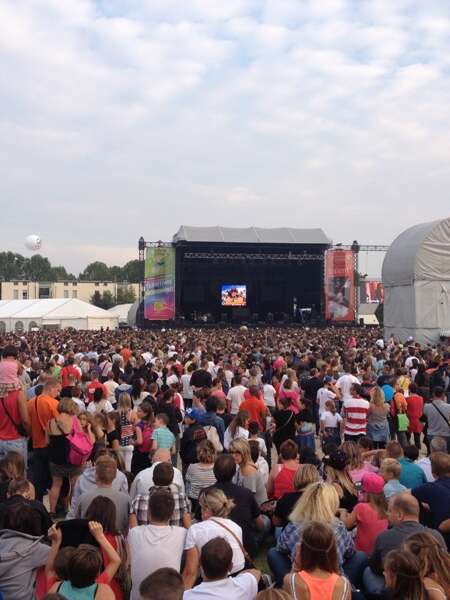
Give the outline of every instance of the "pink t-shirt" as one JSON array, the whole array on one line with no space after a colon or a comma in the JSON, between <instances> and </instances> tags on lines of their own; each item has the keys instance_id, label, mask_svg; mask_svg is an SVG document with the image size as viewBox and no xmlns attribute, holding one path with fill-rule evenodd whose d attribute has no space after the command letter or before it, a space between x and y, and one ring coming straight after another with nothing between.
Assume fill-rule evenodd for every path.
<instances>
[{"instance_id":1,"label":"pink t-shirt","mask_svg":"<svg viewBox=\"0 0 450 600\"><path fill-rule=\"evenodd\" d=\"M350 471L350 476L352 480L355 484L360 483L364 474L369 473L378 473L378 468L368 462L364 462L362 467L358 469L354 469Z\"/></svg>"},{"instance_id":2,"label":"pink t-shirt","mask_svg":"<svg viewBox=\"0 0 450 600\"><path fill-rule=\"evenodd\" d=\"M373 551L377 536L382 532L388 528L388 519L380 519L377 511L369 503L361 502L356 505L354 509L357 522L357 532L355 538L355 545L356 549L365 552L369 557Z\"/></svg>"},{"instance_id":3,"label":"pink t-shirt","mask_svg":"<svg viewBox=\"0 0 450 600\"><path fill-rule=\"evenodd\" d=\"M16 360L5 360L0 360L0 384L8 384L12 385L16 384L19 388L18 371L18 364Z\"/></svg>"}]
</instances>

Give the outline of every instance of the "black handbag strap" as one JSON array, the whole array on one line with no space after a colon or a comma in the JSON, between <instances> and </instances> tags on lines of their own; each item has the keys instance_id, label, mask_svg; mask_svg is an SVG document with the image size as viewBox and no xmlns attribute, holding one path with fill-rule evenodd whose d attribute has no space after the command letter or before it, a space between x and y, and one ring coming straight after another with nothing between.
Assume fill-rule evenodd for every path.
<instances>
[{"instance_id":1,"label":"black handbag strap","mask_svg":"<svg viewBox=\"0 0 450 600\"><path fill-rule=\"evenodd\" d=\"M4 397L1 397L0 399L5 413L7 417L8 418L18 434L23 437L23 431L20 423L16 423L9 412L5 404Z\"/></svg>"}]
</instances>

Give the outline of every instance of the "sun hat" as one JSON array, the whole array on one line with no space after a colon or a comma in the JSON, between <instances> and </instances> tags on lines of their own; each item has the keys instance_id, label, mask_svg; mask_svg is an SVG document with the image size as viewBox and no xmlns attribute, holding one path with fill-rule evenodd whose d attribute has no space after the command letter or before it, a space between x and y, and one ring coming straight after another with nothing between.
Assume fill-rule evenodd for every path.
<instances>
[{"instance_id":1,"label":"sun hat","mask_svg":"<svg viewBox=\"0 0 450 600\"><path fill-rule=\"evenodd\" d=\"M379 475L375 473L365 473L361 480L362 487L362 491L368 493L379 494L383 493L385 482L383 478Z\"/></svg>"}]
</instances>

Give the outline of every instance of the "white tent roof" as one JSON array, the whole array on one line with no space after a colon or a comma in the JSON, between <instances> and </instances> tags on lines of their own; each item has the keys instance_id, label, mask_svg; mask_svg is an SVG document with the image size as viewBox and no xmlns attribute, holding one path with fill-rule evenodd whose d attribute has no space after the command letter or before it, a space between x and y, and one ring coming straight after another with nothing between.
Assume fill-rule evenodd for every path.
<instances>
[{"instance_id":1,"label":"white tent roof","mask_svg":"<svg viewBox=\"0 0 450 600\"><path fill-rule=\"evenodd\" d=\"M73 298L71 299L47 299L25 300L5 300L0 302L0 319L16 318L19 319L42 319L48 317L52 319L90 318L93 319L97 318L102 319L114 317L107 311L91 304L77 299Z\"/></svg>"},{"instance_id":2,"label":"white tent roof","mask_svg":"<svg viewBox=\"0 0 450 600\"><path fill-rule=\"evenodd\" d=\"M382 280L385 287L409 285L416 281L437 281L450 280L450 218L417 225L406 230L397 237L390 247L384 259L382 273Z\"/></svg>"},{"instance_id":3,"label":"white tent roof","mask_svg":"<svg viewBox=\"0 0 450 600\"><path fill-rule=\"evenodd\" d=\"M173 238L174 244L181 241L192 242L242 243L283 244L315 244L330 245L331 241L320 228L310 229L282 228L260 228L256 227L242 228L235 228L215 226L211 227L185 226L181 226Z\"/></svg>"},{"instance_id":4,"label":"white tent roof","mask_svg":"<svg viewBox=\"0 0 450 600\"><path fill-rule=\"evenodd\" d=\"M108 313L119 318L120 321L128 321L128 314L130 309L133 305L133 303L127 303L123 304L117 305L108 309Z\"/></svg>"}]
</instances>

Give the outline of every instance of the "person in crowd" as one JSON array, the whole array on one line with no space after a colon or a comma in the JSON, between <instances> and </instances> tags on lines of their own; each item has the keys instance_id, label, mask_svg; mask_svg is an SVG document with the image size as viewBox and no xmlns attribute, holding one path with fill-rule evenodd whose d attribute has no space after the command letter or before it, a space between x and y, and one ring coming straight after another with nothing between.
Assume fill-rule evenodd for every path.
<instances>
[{"instance_id":1,"label":"person in crowd","mask_svg":"<svg viewBox=\"0 0 450 600\"><path fill-rule=\"evenodd\" d=\"M199 498L199 502L201 509L202 521L192 525L187 533L185 545L186 555L186 560L183 572L183 577L187 591L193 587L198 576L200 564L200 554L203 547L207 542L218 536L226 539L232 548L232 563L230 571L231 575L241 572L244 568L246 560L244 547L242 541L242 529L233 521L229 517L231 511L234 506L234 502L226 497L220 489L211 488L202 492Z\"/></svg>"},{"instance_id":2,"label":"person in crowd","mask_svg":"<svg viewBox=\"0 0 450 600\"><path fill-rule=\"evenodd\" d=\"M90 413L96 413L101 412L105 413L112 412L114 409L112 405L109 401L103 394L103 390L99 387L96 387L93 394L92 401L88 405L86 410Z\"/></svg>"},{"instance_id":3,"label":"person in crowd","mask_svg":"<svg viewBox=\"0 0 450 600\"><path fill-rule=\"evenodd\" d=\"M143 469L150 467L150 462L149 453L151 452L153 443L152 438L154 423L154 415L152 406L150 402L145 399L137 406L136 412L138 419L136 426L136 431L138 428L141 432L139 437L143 440L141 443L136 442L133 453L131 465L131 472L135 475Z\"/></svg>"},{"instance_id":4,"label":"person in crowd","mask_svg":"<svg viewBox=\"0 0 450 600\"><path fill-rule=\"evenodd\" d=\"M138 473L138 474L134 479L130 487L130 494L131 500L134 500L138 494L144 494L148 492L149 488L154 485L153 477L155 468L158 463L163 462L171 463L171 455L169 450L165 449L157 449L153 455L152 466ZM184 493L185 489L185 486L181 471L174 466L174 477L173 481Z\"/></svg>"},{"instance_id":5,"label":"person in crowd","mask_svg":"<svg viewBox=\"0 0 450 600\"><path fill-rule=\"evenodd\" d=\"M255 499L255 494L245 487L240 486L233 483L233 479L236 473L237 467L235 462L231 455L227 454L219 454L215 462L214 469L214 474L217 480L213 487L222 491L234 504L229 514L229 518L242 528L242 538L244 547L250 556L254 556L258 548L258 539L263 531L267 529L267 521L261 513L260 509Z\"/></svg>"},{"instance_id":6,"label":"person in crowd","mask_svg":"<svg viewBox=\"0 0 450 600\"><path fill-rule=\"evenodd\" d=\"M0 589L6 600L21 600L34 598L34 590L36 582L37 570L45 565L51 548L42 542L40 517L30 505L16 504L7 511L3 524L3 528L0 532Z\"/></svg>"},{"instance_id":7,"label":"person in crowd","mask_svg":"<svg viewBox=\"0 0 450 600\"><path fill-rule=\"evenodd\" d=\"M339 506L339 496L337 490L332 484L317 482L306 487L289 518L290 521L279 537L276 547L269 550L267 556L269 565L273 573L278 586L282 586L284 577L290 570L296 555L296 547L301 538L304 527L311 521L318 521L329 525L333 530L336 539L339 569L346 572L353 583L358 580L366 561L365 553L356 553L352 537L341 520L336 517Z\"/></svg>"},{"instance_id":8,"label":"person in crowd","mask_svg":"<svg viewBox=\"0 0 450 600\"><path fill-rule=\"evenodd\" d=\"M20 453L27 465L28 449L27 437L30 429L30 420L27 408L27 400L26 395L20 383L18 375L19 364L17 361L18 352L16 346L6 346L2 351L2 357L0 363L0 459L4 457L9 451L15 451Z\"/></svg>"},{"instance_id":9,"label":"person in crowd","mask_svg":"<svg viewBox=\"0 0 450 600\"><path fill-rule=\"evenodd\" d=\"M313 449L315 448L315 429L316 431L315 419L313 410L314 406L305 398L299 398L298 403L298 411L295 417L297 431L295 439L299 450L304 447L309 447Z\"/></svg>"},{"instance_id":10,"label":"person in crowd","mask_svg":"<svg viewBox=\"0 0 450 600\"><path fill-rule=\"evenodd\" d=\"M148 522L148 508L150 496L155 490L163 488L171 492L174 500L174 509L170 521L170 525L190 527L191 523L191 519L184 490L174 483L175 470L172 464L167 462L159 462L155 467L153 473L153 483L146 494L139 494L132 500L132 514L130 517L130 526L143 525Z\"/></svg>"},{"instance_id":11,"label":"person in crowd","mask_svg":"<svg viewBox=\"0 0 450 600\"><path fill-rule=\"evenodd\" d=\"M25 478L25 462L21 453L14 451L9 451L4 458L0 459L0 501L6 501L9 485L13 481Z\"/></svg>"},{"instance_id":12,"label":"person in crowd","mask_svg":"<svg viewBox=\"0 0 450 600\"><path fill-rule=\"evenodd\" d=\"M344 440L357 442L360 436L367 436L367 421L370 404L362 395L363 392L360 384L355 382L351 385L348 396L344 398L344 391L342 391L343 399L344 436ZM337 385L339 388L339 379Z\"/></svg>"},{"instance_id":13,"label":"person in crowd","mask_svg":"<svg viewBox=\"0 0 450 600\"><path fill-rule=\"evenodd\" d=\"M423 581L430 600L443 600L450 596L450 555L429 532L424 532L412 535L407 539L403 545L403 549L411 553L416 556L419 562L420 570L420 575Z\"/></svg>"},{"instance_id":14,"label":"person in crowd","mask_svg":"<svg viewBox=\"0 0 450 600\"><path fill-rule=\"evenodd\" d=\"M109 370L106 381L104 381L104 385L107 391L107 395L106 400L110 403L114 410L116 409L117 401L115 394L115 392L119 385L115 379L114 372L111 370Z\"/></svg>"},{"instance_id":15,"label":"person in crowd","mask_svg":"<svg viewBox=\"0 0 450 600\"><path fill-rule=\"evenodd\" d=\"M74 509L75 518L84 518L90 504L98 496L103 496L111 499L114 503L116 507L116 531L124 534L128 531L129 517L131 510L131 505L130 498L128 494L113 488L113 483L117 474L117 462L113 457L106 455L102 455L97 460L95 465L96 485L95 487L81 494L78 498L75 510Z\"/></svg>"},{"instance_id":16,"label":"person in crowd","mask_svg":"<svg viewBox=\"0 0 450 600\"><path fill-rule=\"evenodd\" d=\"M140 596L140 600L183 600L184 588L184 583L181 575L176 569L168 567L164 567L156 570L145 578L141 583L139 587Z\"/></svg>"},{"instance_id":17,"label":"person in crowd","mask_svg":"<svg viewBox=\"0 0 450 600\"><path fill-rule=\"evenodd\" d=\"M249 416L249 422L257 422L260 431L264 431L266 424L266 416L270 414L261 395L259 387L255 385L251 385L248 390L244 394L244 400L240 406L240 410L247 412Z\"/></svg>"},{"instance_id":18,"label":"person in crowd","mask_svg":"<svg viewBox=\"0 0 450 600\"><path fill-rule=\"evenodd\" d=\"M348 458L348 463L347 467L349 475L356 487L359 488L361 483L362 477L367 473L372 473L378 471L377 467L367 460L364 460L361 442L366 438L360 438L359 442L347 441L342 444L340 448L346 455Z\"/></svg>"},{"instance_id":19,"label":"person in crowd","mask_svg":"<svg viewBox=\"0 0 450 600\"><path fill-rule=\"evenodd\" d=\"M425 483L426 483L426 477L424 471L414 462L418 455L417 450L414 446L408 450L406 445L404 449L399 442L392 441L387 444L386 451L386 456L396 460L399 462L401 469L399 480L401 485L405 486L408 489L412 489ZM405 454L405 450L407 454L412 453L414 460L412 460Z\"/></svg>"},{"instance_id":20,"label":"person in crowd","mask_svg":"<svg viewBox=\"0 0 450 600\"><path fill-rule=\"evenodd\" d=\"M363 576L364 586L367 592L373 594L384 594L386 589L386 583L383 573L385 557L392 550L399 550L404 542L411 536L418 533L430 532L445 549L445 543L443 537L438 531L427 528L419 523L419 503L409 492L403 492L394 495L389 501L387 514L391 527L379 534L376 539L374 549L370 557L368 566L365 570Z\"/></svg>"},{"instance_id":21,"label":"person in crowd","mask_svg":"<svg viewBox=\"0 0 450 600\"><path fill-rule=\"evenodd\" d=\"M212 442L206 439L199 443L197 447L197 462L189 465L185 476L186 492L191 502L192 510L195 511L197 504L199 495L202 489L212 486L216 481L214 473L214 466L217 454Z\"/></svg>"},{"instance_id":22,"label":"person in crowd","mask_svg":"<svg viewBox=\"0 0 450 600\"><path fill-rule=\"evenodd\" d=\"M411 435L413 436L413 440L416 447L420 452L421 446L421 435L423 431L423 424L421 420L423 413L424 401L423 397L418 394L418 386L414 383L409 384L409 394L406 398L407 406L407 414L409 422L408 433L408 442L411 442Z\"/></svg>"},{"instance_id":23,"label":"person in crowd","mask_svg":"<svg viewBox=\"0 0 450 600\"><path fill-rule=\"evenodd\" d=\"M186 541L187 529L169 524L175 508L175 502L172 494L169 490L161 488L156 490L150 495L148 505L148 524L138 526L131 528L128 534L128 541L130 552L130 556L132 587L131 600L140 600L139 591L141 584L147 576L161 568L170 568L180 571L181 561Z\"/></svg>"},{"instance_id":24,"label":"person in crowd","mask_svg":"<svg viewBox=\"0 0 450 600\"><path fill-rule=\"evenodd\" d=\"M76 405L70 398L60 400L57 409L57 416L49 421L47 427L47 434L49 442L48 448L48 452L50 471L52 478L52 483L49 495L50 514L54 517L56 516L56 507L64 480L68 478L70 487L74 487L78 478L84 469L84 465L74 465L69 462L69 458L70 444L67 436L73 431L76 425L73 421L78 420L78 428L81 428L76 414L77 410ZM89 424L89 438L92 445L96 441ZM65 506L68 507L69 498L67 497L64 501Z\"/></svg>"},{"instance_id":25,"label":"person in crowd","mask_svg":"<svg viewBox=\"0 0 450 600\"><path fill-rule=\"evenodd\" d=\"M58 398L61 388L59 380L53 377L47 377L42 389L42 394L38 395L32 400L28 402L27 406L31 424L31 438L33 450L33 456L31 466L31 479L35 487L37 500L42 501L46 491L50 486L51 477L50 473L47 428L49 421L58 416Z\"/></svg>"},{"instance_id":26,"label":"person in crowd","mask_svg":"<svg viewBox=\"0 0 450 600\"><path fill-rule=\"evenodd\" d=\"M340 575L338 562L336 540L333 530L330 526L320 522L313 521L304 528L301 540L298 545L292 569L292 573L285 576L283 586L286 591L299 600L332 600L337 597L346 600L351 600L351 586L348 580Z\"/></svg>"},{"instance_id":27,"label":"person in crowd","mask_svg":"<svg viewBox=\"0 0 450 600\"><path fill-rule=\"evenodd\" d=\"M384 489L384 494L387 501L393 496L407 490L406 486L402 485L399 480L401 473L401 465L396 459L390 458L386 458L381 462L380 474L383 478L385 482Z\"/></svg>"},{"instance_id":28,"label":"person in crowd","mask_svg":"<svg viewBox=\"0 0 450 600\"><path fill-rule=\"evenodd\" d=\"M277 502L275 508L272 518L272 522L276 528L276 533L280 534L282 529L288 524L290 515L294 509L295 505L302 495L307 486L312 483L316 483L320 481L320 475L318 469L313 464L303 464L298 466L293 482L294 490L295 491L284 493Z\"/></svg>"},{"instance_id":29,"label":"person in crowd","mask_svg":"<svg viewBox=\"0 0 450 600\"><path fill-rule=\"evenodd\" d=\"M36 514L36 517L39 523L38 535L45 536L52 524L52 520L46 508L42 502L35 500L35 492L33 484L24 478L12 479L9 481L6 500L0 504L0 530L4 528L4 524L7 513L12 507L19 506L28 506L32 508Z\"/></svg>"},{"instance_id":30,"label":"person in crowd","mask_svg":"<svg viewBox=\"0 0 450 600\"><path fill-rule=\"evenodd\" d=\"M127 472L131 472L131 465L135 440L138 444L142 443L142 435L140 429L136 429L135 425L137 420L137 415L132 409L132 403L131 396L127 393L121 393L118 400L118 412L120 423L119 430L120 434L119 445L119 449L125 464L125 468Z\"/></svg>"},{"instance_id":31,"label":"person in crowd","mask_svg":"<svg viewBox=\"0 0 450 600\"><path fill-rule=\"evenodd\" d=\"M382 387L376 386L371 390L369 408L367 419L367 436L372 441L374 448L385 448L390 436L388 419L389 405L386 401Z\"/></svg>"},{"instance_id":32,"label":"person in crowd","mask_svg":"<svg viewBox=\"0 0 450 600\"><path fill-rule=\"evenodd\" d=\"M190 465L198 462L197 455L197 449L199 444L203 441L207 439L206 433L200 422L203 416L203 412L199 409L195 408L187 408L184 420L185 426L182 437L180 440L180 457L182 464L182 470L184 477Z\"/></svg>"},{"instance_id":33,"label":"person in crowd","mask_svg":"<svg viewBox=\"0 0 450 600\"><path fill-rule=\"evenodd\" d=\"M420 566L418 560L413 554L400 550L392 550L387 555L385 559L385 572L386 586L389 593L389 598L396 600L429 600L429 595L426 590L424 582L421 577L420 572Z\"/></svg>"},{"instance_id":34,"label":"person in crowd","mask_svg":"<svg viewBox=\"0 0 450 600\"><path fill-rule=\"evenodd\" d=\"M242 378L240 374L236 374L234 377L233 384L229 390L227 396L227 404L228 412L234 417L237 415L240 409L240 406L244 400L244 396L247 389L242 383Z\"/></svg>"},{"instance_id":35,"label":"person in crowd","mask_svg":"<svg viewBox=\"0 0 450 600\"><path fill-rule=\"evenodd\" d=\"M106 417L107 421L106 434L106 447L112 451L119 452L120 448L121 431L120 418L120 413L115 411L107 413Z\"/></svg>"},{"instance_id":36,"label":"person in crowd","mask_svg":"<svg viewBox=\"0 0 450 600\"><path fill-rule=\"evenodd\" d=\"M416 463L424 472L428 483L435 481L431 470L431 454L434 452L440 452L447 453L447 444L445 439L438 436L435 436L432 440L429 445L429 449L430 453L428 456L420 456L416 461Z\"/></svg>"},{"instance_id":37,"label":"person in crowd","mask_svg":"<svg viewBox=\"0 0 450 600\"><path fill-rule=\"evenodd\" d=\"M238 485L245 487L250 490L255 494L255 499L259 506L268 500L267 492L262 475L258 470L251 457L250 447L248 441L242 438L234 439L230 446L230 453L235 461L237 468L236 474L233 481Z\"/></svg>"},{"instance_id":38,"label":"person in crowd","mask_svg":"<svg viewBox=\"0 0 450 600\"><path fill-rule=\"evenodd\" d=\"M346 453L338 449L332 451L324 459L324 475L327 482L333 484L336 488L338 492L340 500L340 508L351 512L358 502L358 492L354 482L349 475L348 466L348 457Z\"/></svg>"},{"instance_id":39,"label":"person in crowd","mask_svg":"<svg viewBox=\"0 0 450 600\"><path fill-rule=\"evenodd\" d=\"M273 415L273 441L278 453L282 443L287 440L291 439L295 439L296 425L295 413L290 408L290 402L288 398L284 398L277 401L277 409Z\"/></svg>"},{"instance_id":40,"label":"person in crowd","mask_svg":"<svg viewBox=\"0 0 450 600\"><path fill-rule=\"evenodd\" d=\"M322 443L322 449L324 449L325 445L331 443L336 444L338 447L341 443L342 430L343 420L340 414L337 412L335 400L327 400L320 415L320 432Z\"/></svg>"},{"instance_id":41,"label":"person in crowd","mask_svg":"<svg viewBox=\"0 0 450 600\"><path fill-rule=\"evenodd\" d=\"M431 470L435 481L430 483L425 483L411 490L412 495L426 508L430 517L430 521L434 528L439 528L442 522L450 518L450 455L445 452L433 452L431 455ZM450 552L450 532L443 533Z\"/></svg>"},{"instance_id":42,"label":"person in crowd","mask_svg":"<svg viewBox=\"0 0 450 600\"><path fill-rule=\"evenodd\" d=\"M250 569L231 577L230 576L233 566L233 550L229 542L224 538L219 536L210 540L202 547L200 555L200 566L202 573L202 583L185 592L182 600L214 600L219 597L240 600L254 600L258 590L258 584L261 573L255 569Z\"/></svg>"},{"instance_id":43,"label":"person in crowd","mask_svg":"<svg viewBox=\"0 0 450 600\"><path fill-rule=\"evenodd\" d=\"M217 414L219 404L219 400L213 396L207 397L204 405L205 407L205 413L202 418L201 422L207 434L208 439L213 442L217 451L219 452L223 450L225 427L223 419Z\"/></svg>"},{"instance_id":44,"label":"person in crowd","mask_svg":"<svg viewBox=\"0 0 450 600\"><path fill-rule=\"evenodd\" d=\"M427 434L428 442L431 442L435 436L443 437L447 443L447 450L450 451L450 404L446 401L444 389L440 386L436 386L433 391L431 402L424 404L423 413L426 418L427 424Z\"/></svg>"},{"instance_id":45,"label":"person in crowd","mask_svg":"<svg viewBox=\"0 0 450 600\"><path fill-rule=\"evenodd\" d=\"M350 514L341 509L339 512L341 519L349 530L356 528L356 535L354 539L356 549L364 552L369 556L372 554L376 539L381 532L387 529L388 525L387 514L387 503L384 494L384 481L382 477L374 473L365 473L362 479L362 500L358 502Z\"/></svg>"},{"instance_id":46,"label":"person in crowd","mask_svg":"<svg viewBox=\"0 0 450 600\"><path fill-rule=\"evenodd\" d=\"M270 472L269 479L267 486L267 492L269 497L278 500L285 494L294 492L294 479L299 468L298 451L297 444L291 440L287 440L280 446L279 457L280 463L275 464Z\"/></svg>"},{"instance_id":47,"label":"person in crowd","mask_svg":"<svg viewBox=\"0 0 450 600\"><path fill-rule=\"evenodd\" d=\"M170 450L175 449L176 438L173 433L169 430L168 426L169 422L169 418L166 413L161 412L156 415L154 423L155 427L152 433L153 449L165 449Z\"/></svg>"}]
</instances>

